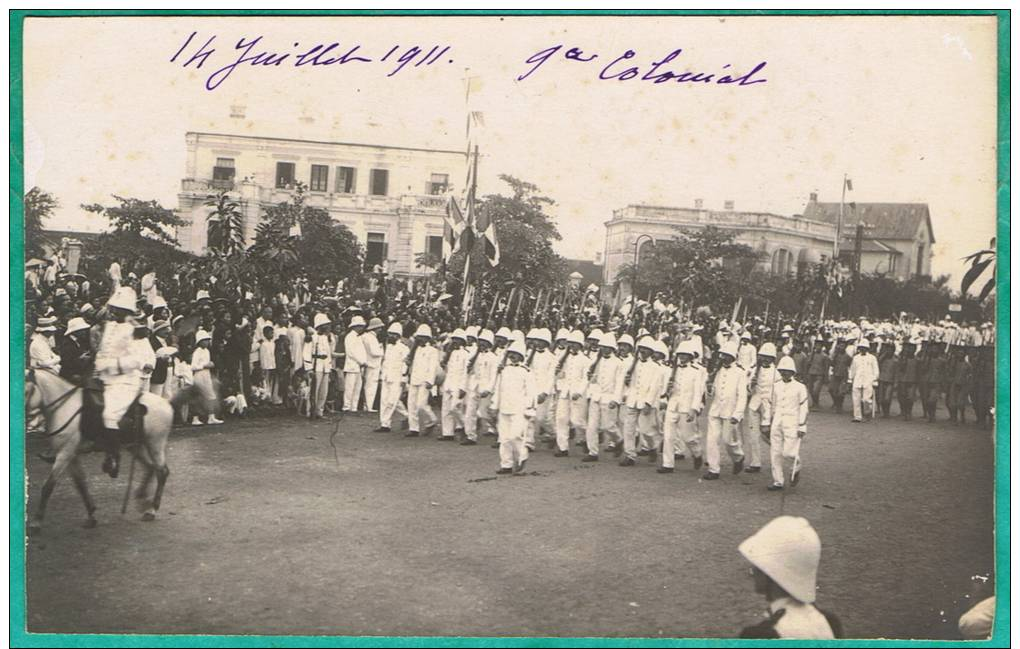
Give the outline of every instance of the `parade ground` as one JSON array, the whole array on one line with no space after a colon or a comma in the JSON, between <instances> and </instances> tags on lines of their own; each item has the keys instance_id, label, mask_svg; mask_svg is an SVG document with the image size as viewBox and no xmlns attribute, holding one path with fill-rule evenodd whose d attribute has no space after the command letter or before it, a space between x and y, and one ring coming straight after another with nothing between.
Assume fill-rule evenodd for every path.
<instances>
[{"instance_id":1,"label":"parade ground","mask_svg":"<svg viewBox=\"0 0 1020 649\"><path fill-rule=\"evenodd\" d=\"M85 530L83 506L68 479L54 493L42 534L27 540L27 595L29 632L529 636L733 637L765 611L736 545L780 512L807 517L822 539L818 605L841 616L848 638L958 638L957 619L974 602L971 576L993 572L993 445L991 432L941 421L891 419L851 425L849 416L820 411L810 416L801 484L783 494L767 492L769 461L761 474L732 475L725 455L721 480L704 482L687 459L673 475L661 475L642 457L637 467L621 468L609 453L598 463L582 464L580 448L561 460L543 447L531 456L523 476L496 476L497 456L488 437L474 447L372 432L378 421L372 414L339 416L313 423L290 414L229 421L225 425L175 428L169 451L170 479L158 521L144 523L133 509L121 517L128 461L115 482L99 472L101 453L85 458L100 526ZM39 443L29 441L30 503L37 498L47 466L34 456ZM329 440L339 422L335 459Z\"/></svg>"}]
</instances>

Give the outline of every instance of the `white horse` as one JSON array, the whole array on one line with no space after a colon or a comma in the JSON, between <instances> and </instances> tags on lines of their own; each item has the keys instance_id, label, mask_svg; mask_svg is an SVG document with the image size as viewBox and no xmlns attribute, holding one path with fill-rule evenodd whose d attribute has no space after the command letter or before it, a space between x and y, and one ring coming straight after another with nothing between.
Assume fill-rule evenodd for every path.
<instances>
[{"instance_id":1,"label":"white horse","mask_svg":"<svg viewBox=\"0 0 1020 649\"><path fill-rule=\"evenodd\" d=\"M65 471L69 472L86 508L87 518L84 527L91 528L97 524L94 514L96 507L88 490L87 481L78 454L82 439L81 418L84 397L82 388L66 381L50 370L28 370L25 383L26 399L26 413L41 412L46 422L46 435L56 456L53 466L43 485L39 505L28 526L28 532L32 534L40 530L48 501L57 481ZM145 471L135 496L144 512L141 520L150 521L155 520L169 472L166 461L166 449L173 422L173 405L162 397L146 392L139 398L146 411L142 419L144 431L137 444L126 447L141 464ZM158 481L151 503L144 501L153 477ZM180 399L189 398L193 395L191 390L180 393Z\"/></svg>"}]
</instances>

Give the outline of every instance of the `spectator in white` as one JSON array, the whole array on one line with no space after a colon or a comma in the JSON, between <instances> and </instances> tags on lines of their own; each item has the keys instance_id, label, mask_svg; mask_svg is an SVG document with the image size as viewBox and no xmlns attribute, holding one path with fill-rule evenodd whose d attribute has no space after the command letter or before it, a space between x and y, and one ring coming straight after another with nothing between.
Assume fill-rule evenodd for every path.
<instances>
[{"instance_id":1,"label":"spectator in white","mask_svg":"<svg viewBox=\"0 0 1020 649\"><path fill-rule=\"evenodd\" d=\"M306 329L305 324L300 315L296 314L290 318L290 325L287 330L287 336L290 342L291 354L293 361L291 372L291 376L285 378L290 381L294 373L302 368L302 360L305 356L304 351L304 346L306 338Z\"/></svg>"},{"instance_id":2,"label":"spectator in white","mask_svg":"<svg viewBox=\"0 0 1020 649\"><path fill-rule=\"evenodd\" d=\"M47 316L38 319L36 328L30 342L29 350L30 364L31 368L48 369L59 374L61 367L61 359L54 349L54 335L57 330L56 326L57 318L52 316Z\"/></svg>"},{"instance_id":3,"label":"spectator in white","mask_svg":"<svg viewBox=\"0 0 1020 649\"><path fill-rule=\"evenodd\" d=\"M150 379L155 368L156 362L155 352L149 339L149 328L143 316L139 315L135 321L134 326L133 340L131 345L132 353L136 355L140 369L141 391L147 393L150 389Z\"/></svg>"},{"instance_id":4,"label":"spectator in white","mask_svg":"<svg viewBox=\"0 0 1020 649\"><path fill-rule=\"evenodd\" d=\"M344 347L345 357L343 370L344 380L344 395L343 412L357 412L361 396L363 375L367 362L367 355L362 335L366 326L365 320L359 315L355 315L350 322L349 330L344 339Z\"/></svg>"},{"instance_id":5,"label":"spectator in white","mask_svg":"<svg viewBox=\"0 0 1020 649\"><path fill-rule=\"evenodd\" d=\"M211 371L215 366L211 359L209 348L212 340L211 334L204 330L200 330L196 333L195 342L196 346L193 352L190 365L192 373L192 382L200 392L205 403L212 403L216 396ZM216 417L214 412L209 411L205 424L221 424L224 422ZM203 423L199 417L192 413L191 425L196 426Z\"/></svg>"},{"instance_id":6,"label":"spectator in white","mask_svg":"<svg viewBox=\"0 0 1020 649\"><path fill-rule=\"evenodd\" d=\"M410 350L403 341L403 328L400 322L393 322L387 330L387 343L384 350L381 368L381 376L382 382L380 398L380 426L374 432L390 432L393 415L397 412L406 417L408 412L401 400L403 387L406 383L407 375L407 360Z\"/></svg>"},{"instance_id":7,"label":"spectator in white","mask_svg":"<svg viewBox=\"0 0 1020 649\"><path fill-rule=\"evenodd\" d=\"M851 385L853 406L854 413L852 423L860 423L863 418L863 411L867 409L871 418L875 417L874 398L874 391L879 379L879 365L874 355L870 353L870 345L867 340L862 338L857 342L857 352L850 364L848 381Z\"/></svg>"},{"instance_id":8,"label":"spectator in white","mask_svg":"<svg viewBox=\"0 0 1020 649\"><path fill-rule=\"evenodd\" d=\"M496 414L499 443L500 467L496 474L522 473L529 455L524 442L529 419L535 415L534 404L537 397L530 370L523 364L526 351L525 345L521 342L516 341L510 345L507 355L507 363L497 378L490 409Z\"/></svg>"},{"instance_id":9,"label":"spectator in white","mask_svg":"<svg viewBox=\"0 0 1020 649\"><path fill-rule=\"evenodd\" d=\"M120 286L122 279L120 263L114 261L110 266L108 272L112 286L112 291L115 293Z\"/></svg>"},{"instance_id":10,"label":"spectator in white","mask_svg":"<svg viewBox=\"0 0 1020 649\"><path fill-rule=\"evenodd\" d=\"M306 357L311 363L310 371L312 378L313 418L322 418L328 394L329 380L333 366L332 353L332 340L329 330L331 322L325 314L317 313L313 319L313 325L315 332L310 342L306 343L305 348L307 350Z\"/></svg>"},{"instance_id":11,"label":"spectator in white","mask_svg":"<svg viewBox=\"0 0 1020 649\"><path fill-rule=\"evenodd\" d=\"M467 365L469 361L468 353L464 348L466 341L465 331L459 328L452 332L449 338L450 351L446 366L445 378L442 383L442 393L441 416L442 430L438 441L451 441L455 439L456 428L463 426L463 402L467 394Z\"/></svg>"},{"instance_id":12,"label":"spectator in white","mask_svg":"<svg viewBox=\"0 0 1020 649\"><path fill-rule=\"evenodd\" d=\"M259 343L259 361L262 378L262 385L267 397L273 405L277 405L281 403L279 379L277 372L276 363L275 337L276 331L272 325L266 325L261 332L261 339Z\"/></svg>"},{"instance_id":13,"label":"spectator in white","mask_svg":"<svg viewBox=\"0 0 1020 649\"><path fill-rule=\"evenodd\" d=\"M787 463L789 466L790 484L795 487L801 476L800 448L802 439L806 433L806 421L810 408L807 387L795 379L796 365L791 357L785 356L779 361L778 368L781 380L774 383L772 390L772 401L768 420L763 417L763 432L768 431L771 450L771 466L773 481L767 490L778 491L784 489Z\"/></svg>"},{"instance_id":14,"label":"spectator in white","mask_svg":"<svg viewBox=\"0 0 1020 649\"><path fill-rule=\"evenodd\" d=\"M140 284L140 289L143 296L148 303L154 306L154 300L158 295L158 291L155 272L150 270L141 277Z\"/></svg>"},{"instance_id":15,"label":"spectator in white","mask_svg":"<svg viewBox=\"0 0 1020 649\"><path fill-rule=\"evenodd\" d=\"M364 334L361 336L366 354L366 361L364 375L364 384L365 406L366 410L371 413L377 412L374 406L378 392L381 368L384 352L383 346L380 338L384 325L381 319L373 317L369 322Z\"/></svg>"},{"instance_id":16,"label":"spectator in white","mask_svg":"<svg viewBox=\"0 0 1020 649\"><path fill-rule=\"evenodd\" d=\"M821 547L819 536L805 518L780 515L768 523L741 544L738 549L742 556L752 564L755 592L765 596L768 603L767 619L755 625L743 628L740 638L827 639L841 638L843 634L842 624L836 615L815 607L817 576Z\"/></svg>"}]
</instances>

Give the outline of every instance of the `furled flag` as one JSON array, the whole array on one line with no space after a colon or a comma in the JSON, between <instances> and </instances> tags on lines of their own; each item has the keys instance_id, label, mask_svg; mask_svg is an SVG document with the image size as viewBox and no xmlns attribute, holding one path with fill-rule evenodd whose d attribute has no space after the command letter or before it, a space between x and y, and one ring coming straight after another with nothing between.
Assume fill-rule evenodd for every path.
<instances>
[{"instance_id":1,"label":"furled flag","mask_svg":"<svg viewBox=\"0 0 1020 649\"><path fill-rule=\"evenodd\" d=\"M443 261L446 262L457 252L461 249L461 238L466 226L466 221L454 195L451 193L448 197L444 222L443 249Z\"/></svg>"},{"instance_id":2,"label":"furled flag","mask_svg":"<svg viewBox=\"0 0 1020 649\"><path fill-rule=\"evenodd\" d=\"M848 178L846 180L846 189L849 191L853 191L853 188L852 179Z\"/></svg>"}]
</instances>

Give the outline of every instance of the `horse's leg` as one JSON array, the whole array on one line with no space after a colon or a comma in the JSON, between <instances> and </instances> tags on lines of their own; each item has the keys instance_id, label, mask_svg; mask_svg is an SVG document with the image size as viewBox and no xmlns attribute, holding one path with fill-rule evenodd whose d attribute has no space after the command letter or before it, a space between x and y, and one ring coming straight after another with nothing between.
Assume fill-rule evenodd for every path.
<instances>
[{"instance_id":1,"label":"horse's leg","mask_svg":"<svg viewBox=\"0 0 1020 649\"><path fill-rule=\"evenodd\" d=\"M139 485L135 491L134 495L137 501L138 511L146 511L149 507L147 496L150 484L155 476L155 468L144 445L140 442L132 451L136 460L142 464L144 472Z\"/></svg>"},{"instance_id":2,"label":"horse's leg","mask_svg":"<svg viewBox=\"0 0 1020 649\"><path fill-rule=\"evenodd\" d=\"M148 521L155 520L157 512L160 506L163 492L170 471L166 463L165 451L166 437L164 436L158 440L146 439L146 447L152 460L156 476L157 484L151 508L143 514L143 520Z\"/></svg>"},{"instance_id":3,"label":"horse's leg","mask_svg":"<svg viewBox=\"0 0 1020 649\"><path fill-rule=\"evenodd\" d=\"M41 530L46 507L56 483L74 458L77 444L65 444L58 452L53 465L42 487L40 501L35 516L29 523L27 531L31 535Z\"/></svg>"},{"instance_id":4,"label":"horse's leg","mask_svg":"<svg viewBox=\"0 0 1020 649\"><path fill-rule=\"evenodd\" d=\"M76 454L68 464L68 469L77 490L82 499L86 509L87 517L84 527L89 528L94 528L97 524L94 514L96 507L89 492L85 472Z\"/></svg>"}]
</instances>

